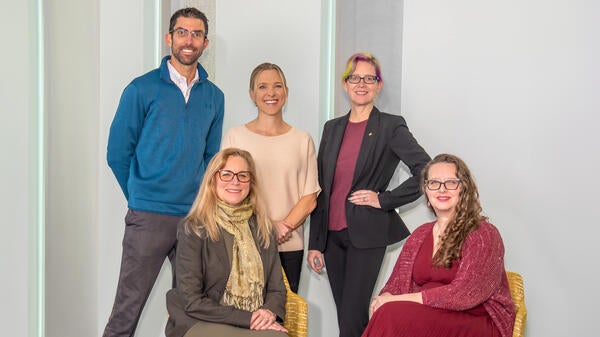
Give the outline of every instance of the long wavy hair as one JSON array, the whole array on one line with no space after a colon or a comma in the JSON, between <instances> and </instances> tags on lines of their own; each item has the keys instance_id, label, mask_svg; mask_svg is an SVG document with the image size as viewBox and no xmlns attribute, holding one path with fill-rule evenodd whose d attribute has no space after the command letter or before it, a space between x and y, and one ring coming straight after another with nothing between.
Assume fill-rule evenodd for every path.
<instances>
[{"instance_id":1,"label":"long wavy hair","mask_svg":"<svg viewBox=\"0 0 600 337\"><path fill-rule=\"evenodd\" d=\"M249 194L244 201L252 205L256 221L260 244L267 249L271 242L270 238L272 229L271 223L267 216L263 201L262 201L257 178L255 164L249 152L236 148L227 148L217 153L208 164L197 196L188 214L184 219L184 227L187 234L194 233L200 237L204 237L208 236L212 241L219 241L221 229L216 221L217 200L218 200L216 189L216 179L218 179L218 171L224 167L228 159L236 156L244 159L248 165L248 170L251 174Z\"/></svg>"},{"instance_id":2,"label":"long wavy hair","mask_svg":"<svg viewBox=\"0 0 600 337\"><path fill-rule=\"evenodd\" d=\"M453 164L456 170L456 175L460 182L459 200L452 218L449 222L441 238L440 246L433 258L433 264L439 266L450 268L455 260L460 259L462 246L468 234L478 228L480 223L488 219L482 213L482 208L480 204L478 189L471 173L465 162L455 155L447 154L439 154L433 159L423 168L421 176L421 188L424 195L426 195L426 189L425 182L428 178L429 171L432 166L439 163L446 163Z\"/></svg>"}]
</instances>

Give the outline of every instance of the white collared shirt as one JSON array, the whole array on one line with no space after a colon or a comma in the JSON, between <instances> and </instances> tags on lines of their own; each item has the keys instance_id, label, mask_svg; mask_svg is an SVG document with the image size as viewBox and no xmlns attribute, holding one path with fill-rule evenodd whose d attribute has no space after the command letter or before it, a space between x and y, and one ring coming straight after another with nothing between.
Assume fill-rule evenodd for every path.
<instances>
[{"instance_id":1,"label":"white collared shirt","mask_svg":"<svg viewBox=\"0 0 600 337\"><path fill-rule=\"evenodd\" d=\"M171 63L169 60L167 63L170 76L171 80L178 86L184 95L185 101L187 103L189 98L191 89L195 83L199 81L199 76L197 68L193 79L188 86L187 82L187 78L179 73Z\"/></svg>"}]
</instances>

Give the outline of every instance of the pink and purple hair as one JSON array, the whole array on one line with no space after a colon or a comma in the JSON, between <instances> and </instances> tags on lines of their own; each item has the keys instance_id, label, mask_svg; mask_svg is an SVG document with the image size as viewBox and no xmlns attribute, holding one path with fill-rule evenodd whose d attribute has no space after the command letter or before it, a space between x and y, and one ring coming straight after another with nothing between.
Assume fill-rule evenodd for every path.
<instances>
[{"instance_id":1,"label":"pink and purple hair","mask_svg":"<svg viewBox=\"0 0 600 337\"><path fill-rule=\"evenodd\" d=\"M342 82L344 82L348 76L352 74L355 71L357 63L361 61L367 62L373 65L375 68L376 75L381 82L383 80L381 74L381 67L379 62L372 54L365 52L361 52L353 55L348 59L345 71L342 75Z\"/></svg>"}]
</instances>

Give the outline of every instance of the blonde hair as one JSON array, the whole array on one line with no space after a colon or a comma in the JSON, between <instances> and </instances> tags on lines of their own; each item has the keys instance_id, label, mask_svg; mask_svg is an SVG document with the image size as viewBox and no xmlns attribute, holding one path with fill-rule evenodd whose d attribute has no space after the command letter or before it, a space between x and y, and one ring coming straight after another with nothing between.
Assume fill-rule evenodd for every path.
<instances>
[{"instance_id":1,"label":"blonde hair","mask_svg":"<svg viewBox=\"0 0 600 337\"><path fill-rule=\"evenodd\" d=\"M287 82L284 74L281 68L278 65L268 62L257 65L252 72L250 77L249 88L252 91L254 91L254 87L256 83L256 79L261 72L268 70L275 70L280 76L284 85L285 91L287 95Z\"/></svg>"},{"instance_id":2,"label":"blonde hair","mask_svg":"<svg viewBox=\"0 0 600 337\"><path fill-rule=\"evenodd\" d=\"M222 169L230 157L239 157L245 160L248 165L248 170L251 174L250 187L250 191L244 202L252 205L253 213L256 218L256 223L259 236L259 242L263 247L268 248L270 244L272 227L270 220L268 219L258 186L255 164L249 152L236 148L227 148L217 153L208 164L197 196L188 214L184 219L184 228L187 234L194 233L200 237L208 236L213 241L219 241L221 228L217 225L216 218L217 203L216 180L218 177L218 171Z\"/></svg>"},{"instance_id":3,"label":"blonde hair","mask_svg":"<svg viewBox=\"0 0 600 337\"><path fill-rule=\"evenodd\" d=\"M482 213L482 208L480 204L478 190L472 175L465 162L458 157L450 154L439 154L433 159L423 168L421 176L421 188L424 195L426 195L426 189L425 182L428 178L429 170L433 165L440 163L446 163L453 164L455 168L457 177L460 181L461 189L459 193L459 200L453 217L448 224L445 231L442 236L439 248L433 258L434 265L450 268L453 261L459 259L462 246L468 234L478 228L480 223L488 219Z\"/></svg>"},{"instance_id":4,"label":"blonde hair","mask_svg":"<svg viewBox=\"0 0 600 337\"><path fill-rule=\"evenodd\" d=\"M256 80L258 76L261 73L267 70L275 70L279 75L283 83L284 90L286 97L284 103L287 103L287 99L288 91L287 82L284 73L278 65L271 63L266 62L261 64L254 68L251 74L250 78L249 87L251 93L254 93L255 91Z\"/></svg>"}]
</instances>

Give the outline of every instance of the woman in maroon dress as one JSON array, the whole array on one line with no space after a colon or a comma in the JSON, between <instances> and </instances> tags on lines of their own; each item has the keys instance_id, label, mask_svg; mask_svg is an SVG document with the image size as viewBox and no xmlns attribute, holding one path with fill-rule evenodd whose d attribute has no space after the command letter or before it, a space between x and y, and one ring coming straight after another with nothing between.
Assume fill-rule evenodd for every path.
<instances>
[{"instance_id":1,"label":"woman in maroon dress","mask_svg":"<svg viewBox=\"0 0 600 337\"><path fill-rule=\"evenodd\" d=\"M498 230L482 214L477 187L466 164L458 157L447 154L439 154L423 169L421 183L429 205L435 213L436 221L424 224L415 230L405 243L391 275L381 293L373 299L370 308L371 319L362 337L408 336L431 337L437 336L484 337L512 337L515 312L504 267L504 246Z\"/></svg>"}]
</instances>

